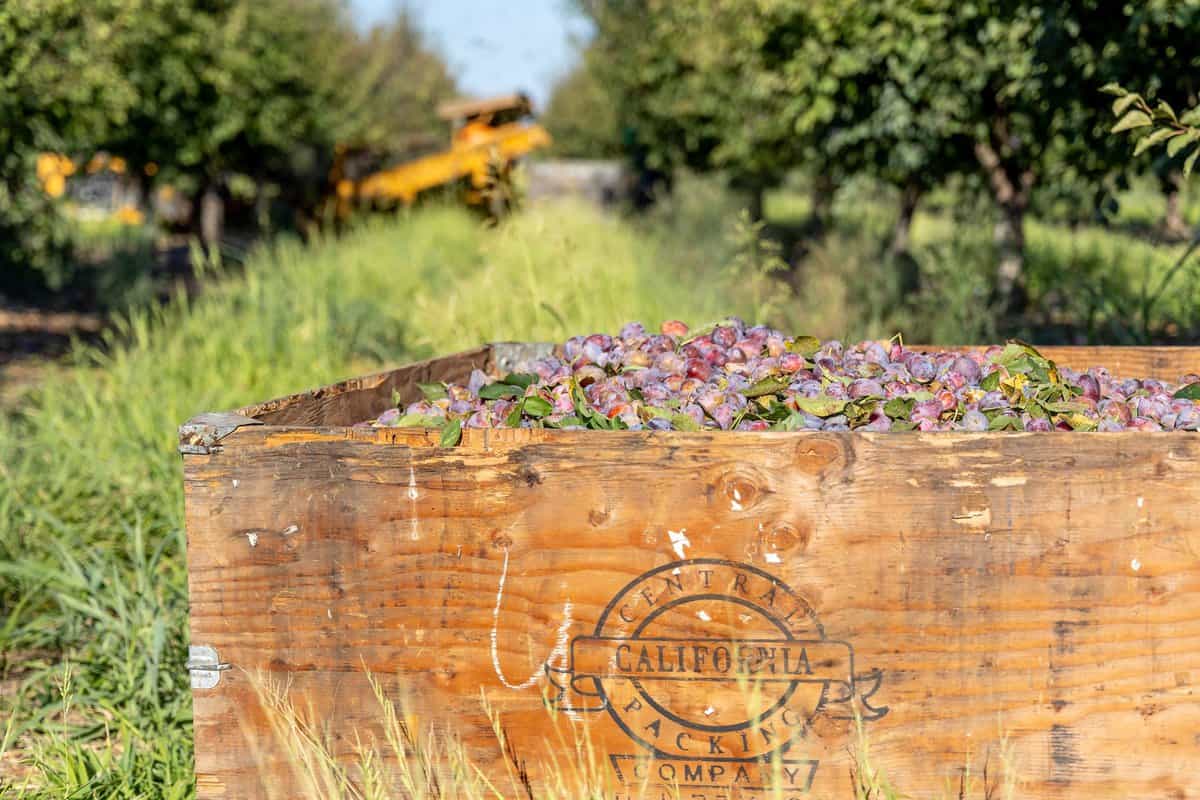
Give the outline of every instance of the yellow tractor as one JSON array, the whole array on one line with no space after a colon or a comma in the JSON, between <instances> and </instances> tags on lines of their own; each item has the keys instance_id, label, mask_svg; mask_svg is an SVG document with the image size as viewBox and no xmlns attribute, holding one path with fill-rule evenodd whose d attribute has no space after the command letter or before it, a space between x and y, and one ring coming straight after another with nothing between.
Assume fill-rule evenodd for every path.
<instances>
[{"instance_id":1,"label":"yellow tractor","mask_svg":"<svg viewBox=\"0 0 1200 800\"><path fill-rule=\"evenodd\" d=\"M462 183L465 202L473 206L484 207L493 215L501 214L511 201L510 172L516 160L552 142L546 129L531 120L532 108L529 98L522 93L479 100L462 100L442 104L437 110L439 116L453 126L450 148L386 168L371 170L355 164L354 154L344 147L338 151L330 177L335 189L338 218L344 218L356 207L411 205L421 193L434 188Z\"/></svg>"}]
</instances>

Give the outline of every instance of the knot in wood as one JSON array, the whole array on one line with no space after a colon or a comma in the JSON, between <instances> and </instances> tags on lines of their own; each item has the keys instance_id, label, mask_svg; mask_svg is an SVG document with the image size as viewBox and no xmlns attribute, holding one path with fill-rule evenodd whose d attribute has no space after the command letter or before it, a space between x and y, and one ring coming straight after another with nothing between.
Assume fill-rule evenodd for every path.
<instances>
[{"instance_id":1,"label":"knot in wood","mask_svg":"<svg viewBox=\"0 0 1200 800\"><path fill-rule=\"evenodd\" d=\"M718 503L726 504L729 510L736 513L748 510L758 502L767 483L766 479L755 471L745 467L739 467L720 476L716 483L716 495Z\"/></svg>"},{"instance_id":2,"label":"knot in wood","mask_svg":"<svg viewBox=\"0 0 1200 800\"><path fill-rule=\"evenodd\" d=\"M763 552L787 553L802 552L806 549L811 538L811 532L806 529L800 529L788 522L778 522L766 529L761 536Z\"/></svg>"}]
</instances>

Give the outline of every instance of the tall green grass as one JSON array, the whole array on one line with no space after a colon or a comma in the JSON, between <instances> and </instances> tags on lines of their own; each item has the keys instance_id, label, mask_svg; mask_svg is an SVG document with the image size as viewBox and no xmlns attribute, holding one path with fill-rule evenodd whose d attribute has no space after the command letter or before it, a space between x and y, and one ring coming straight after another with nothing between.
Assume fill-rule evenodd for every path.
<instances>
[{"instance_id":1,"label":"tall green grass","mask_svg":"<svg viewBox=\"0 0 1200 800\"><path fill-rule=\"evenodd\" d=\"M7 741L34 775L31 797L188 797L191 793L190 697L185 676L186 601L180 460L175 450L177 424L200 411L229 408L421 357L496 339L557 338L579 330L611 329L633 318L651 322L671 316L702 323L733 311L754 316L753 301L722 270L724 232L711 232L710 262L683 264L663 241L589 209L567 207L530 212L492 231L460 211L433 208L396 220L375 220L338 240L306 245L284 241L251 257L242 275L212 278L200 299L177 298L164 307L135 312L115 327L108 348L81 350L73 367L51 378L0 426L0 683L21 689L0 697L0 717L12 731Z\"/></svg>"}]
</instances>

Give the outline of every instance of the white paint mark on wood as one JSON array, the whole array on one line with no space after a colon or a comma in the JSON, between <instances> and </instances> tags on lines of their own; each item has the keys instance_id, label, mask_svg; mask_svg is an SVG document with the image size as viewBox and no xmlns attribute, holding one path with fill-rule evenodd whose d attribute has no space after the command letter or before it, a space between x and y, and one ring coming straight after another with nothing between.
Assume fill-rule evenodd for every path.
<instances>
[{"instance_id":1,"label":"white paint mark on wood","mask_svg":"<svg viewBox=\"0 0 1200 800\"><path fill-rule=\"evenodd\" d=\"M236 479L232 479L232 485L234 489L238 488L239 484L239 480L235 478Z\"/></svg>"},{"instance_id":2,"label":"white paint mark on wood","mask_svg":"<svg viewBox=\"0 0 1200 800\"><path fill-rule=\"evenodd\" d=\"M491 657L495 674L505 687L515 690L523 690L533 687L545 673L545 666L565 668L568 661L568 633L573 620L573 604L569 598L563 603L562 620L557 630L555 643L549 655L542 666L537 669L522 683L512 683L506 677L500 664L498 649L498 622L509 561L509 550L506 546L498 587L496 603L493 612L493 623L490 635Z\"/></svg>"},{"instance_id":3,"label":"white paint mark on wood","mask_svg":"<svg viewBox=\"0 0 1200 800\"><path fill-rule=\"evenodd\" d=\"M767 563L776 564L782 563L782 560L778 553L772 552L767 552L764 556Z\"/></svg>"},{"instance_id":4,"label":"white paint mark on wood","mask_svg":"<svg viewBox=\"0 0 1200 800\"><path fill-rule=\"evenodd\" d=\"M1130 564L1132 570L1136 572L1139 571L1142 565L1139 559L1133 558Z\"/></svg>"},{"instance_id":5,"label":"white paint mark on wood","mask_svg":"<svg viewBox=\"0 0 1200 800\"><path fill-rule=\"evenodd\" d=\"M742 498L740 490L735 486L732 491L732 497L730 506L732 511L739 512L743 510L743 507L741 503Z\"/></svg>"},{"instance_id":6,"label":"white paint mark on wood","mask_svg":"<svg viewBox=\"0 0 1200 800\"><path fill-rule=\"evenodd\" d=\"M711 616L704 610L700 610L697 614L697 618L707 622L712 620Z\"/></svg>"},{"instance_id":7,"label":"white paint mark on wood","mask_svg":"<svg viewBox=\"0 0 1200 800\"><path fill-rule=\"evenodd\" d=\"M1144 496L1138 496L1136 500L1136 504L1139 509L1144 507Z\"/></svg>"},{"instance_id":8,"label":"white paint mark on wood","mask_svg":"<svg viewBox=\"0 0 1200 800\"><path fill-rule=\"evenodd\" d=\"M669 540L674 551L680 559L686 558L685 548L691 546L690 540L686 536L686 528L682 528L678 531L672 531L668 530Z\"/></svg>"},{"instance_id":9,"label":"white paint mark on wood","mask_svg":"<svg viewBox=\"0 0 1200 800\"><path fill-rule=\"evenodd\" d=\"M282 530L281 534L285 537L298 533L300 529L297 524L291 524Z\"/></svg>"},{"instance_id":10,"label":"white paint mark on wood","mask_svg":"<svg viewBox=\"0 0 1200 800\"><path fill-rule=\"evenodd\" d=\"M410 502L410 539L414 541L419 540L417 499L419 498L419 493L417 489L414 469L410 463L410 472L407 491L407 495Z\"/></svg>"},{"instance_id":11,"label":"white paint mark on wood","mask_svg":"<svg viewBox=\"0 0 1200 800\"><path fill-rule=\"evenodd\" d=\"M706 717L711 716L716 712L716 709L710 705L703 712Z\"/></svg>"},{"instance_id":12,"label":"white paint mark on wood","mask_svg":"<svg viewBox=\"0 0 1200 800\"><path fill-rule=\"evenodd\" d=\"M256 547L258 542L258 533L253 531L245 533L249 543L252 548Z\"/></svg>"},{"instance_id":13,"label":"white paint mark on wood","mask_svg":"<svg viewBox=\"0 0 1200 800\"><path fill-rule=\"evenodd\" d=\"M952 480L948 482L951 487L962 488L972 488L980 486L978 482L970 480Z\"/></svg>"},{"instance_id":14,"label":"white paint mark on wood","mask_svg":"<svg viewBox=\"0 0 1200 800\"><path fill-rule=\"evenodd\" d=\"M1027 476L1021 475L1010 475L1006 476L998 476L990 481L991 485L998 487L1003 487L1024 486L1028 481Z\"/></svg>"}]
</instances>

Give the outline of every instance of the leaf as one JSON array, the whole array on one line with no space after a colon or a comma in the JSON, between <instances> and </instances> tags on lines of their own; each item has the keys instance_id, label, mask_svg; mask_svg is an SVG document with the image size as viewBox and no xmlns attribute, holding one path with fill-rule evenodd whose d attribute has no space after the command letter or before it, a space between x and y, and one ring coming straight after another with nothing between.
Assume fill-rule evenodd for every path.
<instances>
[{"instance_id":1,"label":"leaf","mask_svg":"<svg viewBox=\"0 0 1200 800\"><path fill-rule=\"evenodd\" d=\"M1098 425L1097 421L1092 419L1081 413L1075 413L1065 416L1066 420L1073 430L1082 431L1092 431L1096 429Z\"/></svg>"},{"instance_id":2,"label":"leaf","mask_svg":"<svg viewBox=\"0 0 1200 800\"><path fill-rule=\"evenodd\" d=\"M1181 132L1171 128L1161 128L1139 139L1135 147L1134 156L1139 156L1148 149L1169 139L1178 136Z\"/></svg>"},{"instance_id":3,"label":"leaf","mask_svg":"<svg viewBox=\"0 0 1200 800\"><path fill-rule=\"evenodd\" d=\"M522 387L502 382L496 382L483 386L479 391L479 395L480 399L493 400L504 398L512 398L521 396L525 391Z\"/></svg>"},{"instance_id":4,"label":"leaf","mask_svg":"<svg viewBox=\"0 0 1200 800\"><path fill-rule=\"evenodd\" d=\"M422 393L426 400L433 401L445 398L448 396L446 384L439 382L434 382L430 383L418 383L418 387Z\"/></svg>"},{"instance_id":5,"label":"leaf","mask_svg":"<svg viewBox=\"0 0 1200 800\"><path fill-rule=\"evenodd\" d=\"M439 441L440 447L453 447L458 445L462 437L462 419L451 419L443 428Z\"/></svg>"},{"instance_id":6,"label":"leaf","mask_svg":"<svg viewBox=\"0 0 1200 800\"><path fill-rule=\"evenodd\" d=\"M988 431L1018 430L1020 426L1020 421L1019 417L1003 414L996 414L990 421L988 427Z\"/></svg>"},{"instance_id":7,"label":"leaf","mask_svg":"<svg viewBox=\"0 0 1200 800\"><path fill-rule=\"evenodd\" d=\"M1191 143L1200 138L1200 131L1193 130L1181 132L1181 135L1173 138L1167 143L1166 150L1168 157L1174 157Z\"/></svg>"},{"instance_id":8,"label":"leaf","mask_svg":"<svg viewBox=\"0 0 1200 800\"><path fill-rule=\"evenodd\" d=\"M502 383L519 387L523 390L527 388L539 379L535 374L525 373L510 373L503 379Z\"/></svg>"},{"instance_id":9,"label":"leaf","mask_svg":"<svg viewBox=\"0 0 1200 800\"><path fill-rule=\"evenodd\" d=\"M812 336L798 336L787 342L785 346L788 352L797 353L807 358L811 358L820 348L821 344L819 338Z\"/></svg>"},{"instance_id":10,"label":"leaf","mask_svg":"<svg viewBox=\"0 0 1200 800\"><path fill-rule=\"evenodd\" d=\"M1154 110L1154 115L1156 119L1168 120L1172 122L1177 122L1177 118L1174 109L1164 100L1160 100Z\"/></svg>"},{"instance_id":11,"label":"leaf","mask_svg":"<svg viewBox=\"0 0 1200 800\"><path fill-rule=\"evenodd\" d=\"M1192 152L1183 165L1183 174L1184 178L1189 177L1194 167L1197 160L1197 156L1200 155L1200 146Z\"/></svg>"},{"instance_id":12,"label":"leaf","mask_svg":"<svg viewBox=\"0 0 1200 800\"><path fill-rule=\"evenodd\" d=\"M673 426L678 430L683 431L697 431L701 430L701 426L690 415L683 413L674 413L669 416Z\"/></svg>"},{"instance_id":13,"label":"leaf","mask_svg":"<svg viewBox=\"0 0 1200 800\"><path fill-rule=\"evenodd\" d=\"M822 395L815 397L797 397L794 402L800 410L819 417L826 417L833 416L842 412L848 404L845 400Z\"/></svg>"},{"instance_id":14,"label":"leaf","mask_svg":"<svg viewBox=\"0 0 1200 800\"><path fill-rule=\"evenodd\" d=\"M531 396L525 398L522 404L524 413L535 418L540 418L550 414L553 410L553 405L546 400L538 396Z\"/></svg>"},{"instance_id":15,"label":"leaf","mask_svg":"<svg viewBox=\"0 0 1200 800\"><path fill-rule=\"evenodd\" d=\"M912 409L916 401L912 398L897 397L887 401L884 406L884 413L891 418L895 420L908 419L911 414Z\"/></svg>"},{"instance_id":16,"label":"leaf","mask_svg":"<svg viewBox=\"0 0 1200 800\"><path fill-rule=\"evenodd\" d=\"M999 384L1002 377L1001 371L997 369L982 378L980 382L980 388L987 392L995 391L999 388Z\"/></svg>"},{"instance_id":17,"label":"leaf","mask_svg":"<svg viewBox=\"0 0 1200 800\"><path fill-rule=\"evenodd\" d=\"M786 380L778 378L768 377L757 382L741 392L747 398L755 398L775 394L787 388L790 382Z\"/></svg>"},{"instance_id":18,"label":"leaf","mask_svg":"<svg viewBox=\"0 0 1200 800\"><path fill-rule=\"evenodd\" d=\"M441 428L445 423L445 418L432 415L417 414L413 413L404 415L395 423L396 427L411 427L434 428Z\"/></svg>"},{"instance_id":19,"label":"leaf","mask_svg":"<svg viewBox=\"0 0 1200 800\"><path fill-rule=\"evenodd\" d=\"M505 419L505 425L510 428L519 428L522 418L522 404L519 403L514 405L514 406Z\"/></svg>"},{"instance_id":20,"label":"leaf","mask_svg":"<svg viewBox=\"0 0 1200 800\"><path fill-rule=\"evenodd\" d=\"M1200 126L1200 106L1199 106L1186 110L1181 116L1179 120L1181 124L1189 126Z\"/></svg>"},{"instance_id":21,"label":"leaf","mask_svg":"<svg viewBox=\"0 0 1200 800\"><path fill-rule=\"evenodd\" d=\"M1006 366L1026 353L1019 343L1010 340L999 354L994 355L991 359L994 363L998 363Z\"/></svg>"},{"instance_id":22,"label":"leaf","mask_svg":"<svg viewBox=\"0 0 1200 800\"><path fill-rule=\"evenodd\" d=\"M1200 400L1200 382L1196 382L1185 385L1174 393L1173 398L1177 399Z\"/></svg>"},{"instance_id":23,"label":"leaf","mask_svg":"<svg viewBox=\"0 0 1200 800\"><path fill-rule=\"evenodd\" d=\"M1058 402L1048 402L1043 404L1046 409L1053 413L1059 414L1082 413L1090 408L1087 404L1068 401L1062 401Z\"/></svg>"},{"instance_id":24,"label":"leaf","mask_svg":"<svg viewBox=\"0 0 1200 800\"><path fill-rule=\"evenodd\" d=\"M1120 117L1134 104L1138 101L1139 96L1135 94L1125 94L1118 97L1112 104L1112 112L1115 117Z\"/></svg>"},{"instance_id":25,"label":"leaf","mask_svg":"<svg viewBox=\"0 0 1200 800\"><path fill-rule=\"evenodd\" d=\"M873 398L864 398L848 402L844 411L850 427L854 428L869 422L871 414L875 406L876 400Z\"/></svg>"},{"instance_id":26,"label":"leaf","mask_svg":"<svg viewBox=\"0 0 1200 800\"><path fill-rule=\"evenodd\" d=\"M1131 130L1152 125L1152 121L1149 115L1142 111L1138 110L1130 111L1111 128L1110 133L1116 133Z\"/></svg>"},{"instance_id":27,"label":"leaf","mask_svg":"<svg viewBox=\"0 0 1200 800\"><path fill-rule=\"evenodd\" d=\"M893 420L890 430L894 432L904 432L916 430L917 427L917 423L905 420Z\"/></svg>"},{"instance_id":28,"label":"leaf","mask_svg":"<svg viewBox=\"0 0 1200 800\"><path fill-rule=\"evenodd\" d=\"M1111 82L1106 84L1098 90L1102 93L1122 97L1130 94L1128 91L1115 82Z\"/></svg>"}]
</instances>

